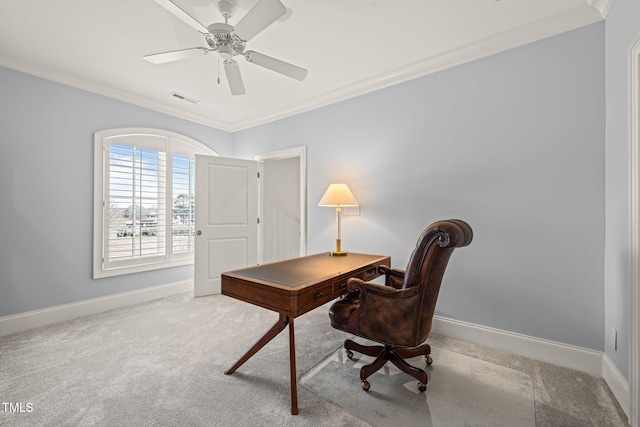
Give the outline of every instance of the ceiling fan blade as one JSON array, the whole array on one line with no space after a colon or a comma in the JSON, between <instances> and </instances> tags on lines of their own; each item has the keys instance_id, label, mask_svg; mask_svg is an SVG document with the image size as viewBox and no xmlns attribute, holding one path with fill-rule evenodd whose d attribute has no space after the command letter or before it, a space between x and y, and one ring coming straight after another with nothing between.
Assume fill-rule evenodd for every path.
<instances>
[{"instance_id":1,"label":"ceiling fan blade","mask_svg":"<svg viewBox=\"0 0 640 427\"><path fill-rule=\"evenodd\" d=\"M301 81L305 79L308 73L308 70L263 54L253 51L245 51L245 57L247 61L271 70L292 78Z\"/></svg>"},{"instance_id":2,"label":"ceiling fan blade","mask_svg":"<svg viewBox=\"0 0 640 427\"><path fill-rule=\"evenodd\" d=\"M224 68L227 79L232 95L242 95L246 93L243 82L239 67L237 61L231 59L224 61Z\"/></svg>"},{"instance_id":3,"label":"ceiling fan blade","mask_svg":"<svg viewBox=\"0 0 640 427\"><path fill-rule=\"evenodd\" d=\"M176 4L169 0L154 0L168 11L194 29L204 34L208 34L208 29Z\"/></svg>"},{"instance_id":4,"label":"ceiling fan blade","mask_svg":"<svg viewBox=\"0 0 640 427\"><path fill-rule=\"evenodd\" d=\"M247 41L266 28L286 13L286 7L278 0L259 0L254 6L235 26L234 33L242 40Z\"/></svg>"},{"instance_id":5,"label":"ceiling fan blade","mask_svg":"<svg viewBox=\"0 0 640 427\"><path fill-rule=\"evenodd\" d=\"M185 59L210 53L208 49L200 47L191 48L167 52L147 55L142 58L151 63L156 64L161 64Z\"/></svg>"}]
</instances>

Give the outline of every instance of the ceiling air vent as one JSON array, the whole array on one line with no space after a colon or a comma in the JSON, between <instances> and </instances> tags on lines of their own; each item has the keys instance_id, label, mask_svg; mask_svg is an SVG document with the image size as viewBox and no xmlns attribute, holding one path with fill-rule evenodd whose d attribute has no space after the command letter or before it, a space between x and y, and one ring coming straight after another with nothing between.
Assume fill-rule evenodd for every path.
<instances>
[{"instance_id":1,"label":"ceiling air vent","mask_svg":"<svg viewBox=\"0 0 640 427\"><path fill-rule=\"evenodd\" d=\"M195 104L199 103L200 101L186 96L176 92L173 92L169 95L175 98L189 102Z\"/></svg>"}]
</instances>

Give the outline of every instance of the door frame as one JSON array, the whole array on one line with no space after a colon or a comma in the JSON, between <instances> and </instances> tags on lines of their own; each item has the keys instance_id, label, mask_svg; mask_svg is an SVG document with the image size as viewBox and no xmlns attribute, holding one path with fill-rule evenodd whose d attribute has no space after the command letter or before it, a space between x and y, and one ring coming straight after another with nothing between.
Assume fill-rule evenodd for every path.
<instances>
[{"instance_id":1,"label":"door frame","mask_svg":"<svg viewBox=\"0 0 640 427\"><path fill-rule=\"evenodd\" d=\"M300 194L300 235L299 256L306 256L307 238L307 175L306 171L307 159L306 146L300 146L282 150L255 155L254 160L259 161L261 166L263 162L273 160L279 160L293 158L297 158L299 162L299 172L300 180L299 184ZM263 260L263 249L262 245L263 235L263 231L262 224L258 224L258 236L259 240L258 251L259 249L258 258L260 264ZM262 217L263 198L262 180L259 180L259 204L260 216ZM259 167L260 172L262 175L262 166Z\"/></svg>"},{"instance_id":2,"label":"door frame","mask_svg":"<svg viewBox=\"0 0 640 427\"><path fill-rule=\"evenodd\" d=\"M630 186L630 196L631 222L630 226L631 272L630 295L631 302L630 337L631 354L630 367L630 407L629 422L632 427L640 427L640 409L638 405L640 398L640 340L638 336L640 332L640 187L640 92L640 34L634 41L630 49L629 62L630 66L629 79L630 98L629 113L629 127L630 175L631 179Z\"/></svg>"}]
</instances>

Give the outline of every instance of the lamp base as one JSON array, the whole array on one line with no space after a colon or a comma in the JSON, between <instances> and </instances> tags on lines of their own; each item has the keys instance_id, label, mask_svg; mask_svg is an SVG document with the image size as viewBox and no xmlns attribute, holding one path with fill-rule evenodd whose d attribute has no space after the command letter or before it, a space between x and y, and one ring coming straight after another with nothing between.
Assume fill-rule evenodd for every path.
<instances>
[{"instance_id":1,"label":"lamp base","mask_svg":"<svg viewBox=\"0 0 640 427\"><path fill-rule=\"evenodd\" d=\"M346 256L347 254L347 252L342 251L341 248L341 239L337 238L339 239L336 239L336 250L331 252L330 253L331 256Z\"/></svg>"}]
</instances>

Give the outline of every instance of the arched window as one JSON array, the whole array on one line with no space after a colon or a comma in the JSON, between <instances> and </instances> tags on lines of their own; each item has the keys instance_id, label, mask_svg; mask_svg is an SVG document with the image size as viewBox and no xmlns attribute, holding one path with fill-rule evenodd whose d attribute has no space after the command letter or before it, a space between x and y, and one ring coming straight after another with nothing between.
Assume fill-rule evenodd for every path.
<instances>
[{"instance_id":1,"label":"arched window","mask_svg":"<svg viewBox=\"0 0 640 427\"><path fill-rule=\"evenodd\" d=\"M94 135L94 256L93 277L98 278L189 264L193 263L194 232L195 154L218 155L204 144L179 134L163 130L140 128L102 130Z\"/></svg>"}]
</instances>

